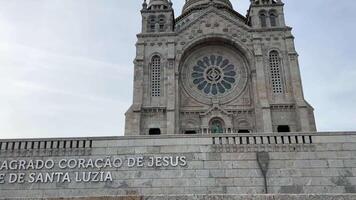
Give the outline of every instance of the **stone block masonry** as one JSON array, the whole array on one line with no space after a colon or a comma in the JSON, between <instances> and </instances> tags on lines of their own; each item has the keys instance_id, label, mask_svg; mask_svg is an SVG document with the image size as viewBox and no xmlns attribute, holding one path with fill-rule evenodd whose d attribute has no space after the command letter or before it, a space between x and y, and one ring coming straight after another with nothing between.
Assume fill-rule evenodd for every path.
<instances>
[{"instance_id":1,"label":"stone block masonry","mask_svg":"<svg viewBox=\"0 0 356 200\"><path fill-rule=\"evenodd\" d=\"M84 197L72 198L68 198L68 200L182 200L180 199L189 200L251 200L291 200L340 200L338 199L347 200L354 200L356 196L350 195L180 195L178 196L146 196L148 197L140 196L131 196L109 197L96 197L92 198ZM52 198L47 200L63 200L63 198L57 198L59 199Z\"/></svg>"},{"instance_id":2,"label":"stone block masonry","mask_svg":"<svg viewBox=\"0 0 356 200\"><path fill-rule=\"evenodd\" d=\"M40 199L70 198L79 197L93 199L167 199L257 199L356 199L356 133L299 133L297 134L254 134L190 136L130 137L95 138L47 139L15 140L0 140L0 198L7 199L13 198ZM266 152L264 159L258 161L257 152ZM267 169L265 178L261 170L261 166ZM275 196L263 196L266 192ZM333 194L319 196L310 194Z\"/></svg>"}]
</instances>

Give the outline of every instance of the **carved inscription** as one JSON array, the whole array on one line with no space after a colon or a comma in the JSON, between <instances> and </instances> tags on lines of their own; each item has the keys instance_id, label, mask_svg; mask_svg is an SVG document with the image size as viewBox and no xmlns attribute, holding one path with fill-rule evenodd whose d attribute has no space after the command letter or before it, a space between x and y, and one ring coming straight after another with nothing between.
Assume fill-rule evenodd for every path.
<instances>
[{"instance_id":1,"label":"carved inscription","mask_svg":"<svg viewBox=\"0 0 356 200\"><path fill-rule=\"evenodd\" d=\"M73 182L80 183L86 183L90 182L94 183L103 182L112 182L114 178L111 172L123 168L155 168L178 167L186 167L188 163L185 156L153 156L145 157L141 156L129 157L114 157L108 156L101 158L77 158L69 159L65 158L57 160L52 159L10 160L0 160L0 184L45 183L69 183Z\"/></svg>"}]
</instances>

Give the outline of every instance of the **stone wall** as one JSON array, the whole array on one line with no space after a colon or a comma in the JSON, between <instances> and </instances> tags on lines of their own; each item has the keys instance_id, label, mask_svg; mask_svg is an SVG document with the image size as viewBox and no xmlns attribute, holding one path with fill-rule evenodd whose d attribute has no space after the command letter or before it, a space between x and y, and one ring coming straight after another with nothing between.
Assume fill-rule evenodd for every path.
<instances>
[{"instance_id":1,"label":"stone wall","mask_svg":"<svg viewBox=\"0 0 356 200\"><path fill-rule=\"evenodd\" d=\"M73 200L182 200L180 199L189 200L355 200L356 197L353 195L282 195L277 195L190 195L168 196L146 196L148 197L140 196L129 196L107 197L95 197L91 198L89 197L67 198ZM50 198L47 200L59 200L59 199L63 200L63 198Z\"/></svg>"},{"instance_id":2,"label":"stone wall","mask_svg":"<svg viewBox=\"0 0 356 200\"><path fill-rule=\"evenodd\" d=\"M94 138L19 140L0 140L0 198L39 198L80 197L162 195L237 194L265 194L265 181L261 168L266 170L267 192L273 194L356 194L356 133L318 133L316 134L295 134L281 135L273 134L196 136L132 137ZM49 164L48 169L32 169L28 163L38 161L53 161L53 167ZM54 181L47 177L53 173L68 173L69 179L54 177ZM355 199L354 195L349 197L310 197L310 199ZM102 178L83 181L89 173L102 175ZM89 160L98 161L99 168L88 165ZM224 199L241 199L241 196L225 196ZM258 161L256 152L266 152ZM112 165L103 166L108 158ZM260 196L252 199L269 199L265 196ZM300 199L300 196L290 196L290 199ZM6 170L5 161L12 169ZM187 199L204 199L201 197L192 197ZM155 161L154 165L149 164L151 159ZM12 176L14 183L10 183L10 176ZM80 163L74 167L75 161ZM15 175L18 181L14 181Z\"/></svg>"}]
</instances>

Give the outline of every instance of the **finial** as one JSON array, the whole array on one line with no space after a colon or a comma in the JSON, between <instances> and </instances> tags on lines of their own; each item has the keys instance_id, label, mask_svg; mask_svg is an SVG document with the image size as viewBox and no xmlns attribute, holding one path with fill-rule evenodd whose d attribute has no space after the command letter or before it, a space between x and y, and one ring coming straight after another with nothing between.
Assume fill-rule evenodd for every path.
<instances>
[{"instance_id":1,"label":"finial","mask_svg":"<svg viewBox=\"0 0 356 200\"><path fill-rule=\"evenodd\" d=\"M147 1L145 0L144 1L142 5L142 7L145 11L147 8Z\"/></svg>"}]
</instances>

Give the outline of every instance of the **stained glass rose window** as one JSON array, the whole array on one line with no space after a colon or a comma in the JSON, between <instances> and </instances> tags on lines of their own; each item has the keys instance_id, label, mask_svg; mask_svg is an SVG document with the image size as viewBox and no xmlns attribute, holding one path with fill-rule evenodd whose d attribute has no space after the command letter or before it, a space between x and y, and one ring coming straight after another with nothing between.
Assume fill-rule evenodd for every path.
<instances>
[{"instance_id":1,"label":"stained glass rose window","mask_svg":"<svg viewBox=\"0 0 356 200\"><path fill-rule=\"evenodd\" d=\"M200 48L196 48L192 51L189 52L180 65L180 78L182 89L188 95L199 102L206 104L211 104L212 101L224 104L238 98L246 88L248 79L247 63L245 57L237 50L227 45L207 45Z\"/></svg>"},{"instance_id":2,"label":"stained glass rose window","mask_svg":"<svg viewBox=\"0 0 356 200\"><path fill-rule=\"evenodd\" d=\"M193 80L193 82L199 90L203 91L206 94L213 94L211 95L223 94L231 89L233 85L236 81L236 69L234 65L230 63L229 59L227 59L221 56L211 55L210 56L206 56L199 60L197 62L193 68L191 76Z\"/></svg>"}]
</instances>

